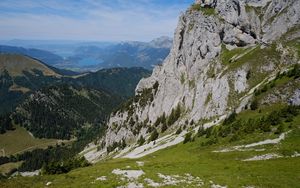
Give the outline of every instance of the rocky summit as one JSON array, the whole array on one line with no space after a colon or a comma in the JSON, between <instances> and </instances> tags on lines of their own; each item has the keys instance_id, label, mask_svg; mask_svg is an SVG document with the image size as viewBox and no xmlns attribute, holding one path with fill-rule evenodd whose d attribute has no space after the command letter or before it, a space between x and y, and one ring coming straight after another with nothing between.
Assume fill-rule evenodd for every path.
<instances>
[{"instance_id":1,"label":"rocky summit","mask_svg":"<svg viewBox=\"0 0 300 188\"><path fill-rule=\"evenodd\" d=\"M161 66L157 66L150 77L141 80L137 86L135 98L110 117L105 137L97 142L103 146L103 150L123 140L130 145L135 144L138 138L150 136L153 127L171 132L184 124L191 127L195 122L220 121L234 111L239 112L248 107L253 99L253 93L259 86L275 78L276 74L286 71L294 64L299 63L299 53L290 42L299 38L300 8L300 1L290 0L212 0L210 1L196 1L186 12L181 15L174 35L173 46L170 53ZM284 98L285 102L291 101L293 96L299 95L299 90L289 90ZM180 112L173 121L167 123L167 127L162 128L161 119L173 117L176 110ZM96 150L91 160L96 160L102 158Z\"/></svg>"}]
</instances>

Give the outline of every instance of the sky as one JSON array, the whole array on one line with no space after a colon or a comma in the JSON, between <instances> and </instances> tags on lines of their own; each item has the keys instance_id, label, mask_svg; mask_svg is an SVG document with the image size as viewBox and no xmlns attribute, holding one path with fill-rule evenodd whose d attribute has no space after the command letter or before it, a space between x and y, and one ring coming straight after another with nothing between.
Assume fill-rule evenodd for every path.
<instances>
[{"instance_id":1,"label":"sky","mask_svg":"<svg viewBox=\"0 0 300 188\"><path fill-rule=\"evenodd\" d=\"M20 39L35 40L73 40L96 41L148 41L154 38L162 36L168 36L172 37L180 15L186 8L192 4L194 0L0 0L0 40Z\"/></svg>"}]
</instances>

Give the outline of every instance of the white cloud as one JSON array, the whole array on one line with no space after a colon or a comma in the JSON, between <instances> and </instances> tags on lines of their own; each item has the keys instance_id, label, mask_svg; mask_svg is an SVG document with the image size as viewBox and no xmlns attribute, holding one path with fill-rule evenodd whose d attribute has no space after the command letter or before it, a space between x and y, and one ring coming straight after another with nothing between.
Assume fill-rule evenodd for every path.
<instances>
[{"instance_id":1,"label":"white cloud","mask_svg":"<svg viewBox=\"0 0 300 188\"><path fill-rule=\"evenodd\" d=\"M0 38L5 39L19 38L28 39L60 39L69 40L67 39L113 41L128 40L148 40L163 35L172 35L174 31L180 11L182 11L186 8L181 4L160 7L154 4L151 4L149 0L139 0L139 3L133 3L134 1L118 0L116 2L118 6L115 7L110 4L104 3L94 0L87 0L85 4L67 3L62 4L55 1L34 1L39 3L33 3L27 0L29 3L25 5L19 5L14 8L21 8L26 6L31 11L21 11L0 13ZM8 9L9 3L1 2L0 9ZM46 12L40 12L35 9L43 8Z\"/></svg>"}]
</instances>

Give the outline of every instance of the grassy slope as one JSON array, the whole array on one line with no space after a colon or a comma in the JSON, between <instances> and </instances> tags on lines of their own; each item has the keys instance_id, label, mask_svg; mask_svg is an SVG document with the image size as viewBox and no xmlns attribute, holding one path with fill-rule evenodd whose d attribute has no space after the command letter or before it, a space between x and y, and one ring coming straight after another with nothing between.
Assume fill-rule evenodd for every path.
<instances>
[{"instance_id":1,"label":"grassy slope","mask_svg":"<svg viewBox=\"0 0 300 188\"><path fill-rule=\"evenodd\" d=\"M15 162L9 163L5 163L7 164L0 165L0 173L5 174L6 174L10 173L12 169L15 169L19 167L22 163L22 161L18 162L13 163Z\"/></svg>"},{"instance_id":2,"label":"grassy slope","mask_svg":"<svg viewBox=\"0 0 300 188\"><path fill-rule=\"evenodd\" d=\"M212 151L237 145L263 140L268 137L271 138L278 137L273 134L267 133L256 133L249 135L238 141L230 143L225 140L221 140L218 144L210 146L201 146L201 144L206 138L199 137L193 142L185 144L180 144L155 153L140 159L135 160L125 159L117 159L100 162L90 167L74 170L67 174L47 176L41 176L30 178L17 177L12 180L7 180L0 182L0 187L17 187L22 185L22 187L43 187L47 182L52 181L52 187L113 187L126 184L126 182L121 181L118 177L112 174L112 170L117 168L124 169L129 166L133 169L141 169L145 172L144 176L140 177L139 182L144 183L143 178L150 178L157 182L163 181L156 174L161 173L167 175L178 175L183 176L186 172L199 177L206 183L203 187L210 187L211 180L220 185L227 185L230 187L239 187L252 185L258 187L299 187L300 179L300 157L272 159L265 161L255 161L245 162L241 160L255 156L270 153L276 153L281 154L288 153L292 154L295 151L300 152L300 115L292 123L292 131L283 142L277 145L260 146L257 148L265 148L265 151L237 151L225 153L214 153ZM248 111L249 112L239 115L240 118L257 115L260 113ZM95 181L96 177L107 176L108 181ZM136 161L144 161L146 166L140 167L137 166ZM181 187L188 186L183 184L177 186Z\"/></svg>"},{"instance_id":3,"label":"grassy slope","mask_svg":"<svg viewBox=\"0 0 300 188\"><path fill-rule=\"evenodd\" d=\"M36 60L32 59L32 58L21 55L13 54L1 54L0 57L0 70L5 69L8 71L11 76L22 76L24 75L23 72L24 71L32 72L33 69L36 69L42 71L44 75L49 76L60 76L52 70L50 69L45 65Z\"/></svg>"},{"instance_id":4,"label":"grassy slope","mask_svg":"<svg viewBox=\"0 0 300 188\"><path fill-rule=\"evenodd\" d=\"M4 134L0 134L0 149L4 149L6 155L9 155L18 153L23 152L28 150L32 150L38 148L46 148L50 145L54 145L59 141L55 139L41 139L33 138L24 128L16 126L16 130L12 131L8 131ZM2 156L2 151L1 154Z\"/></svg>"}]
</instances>

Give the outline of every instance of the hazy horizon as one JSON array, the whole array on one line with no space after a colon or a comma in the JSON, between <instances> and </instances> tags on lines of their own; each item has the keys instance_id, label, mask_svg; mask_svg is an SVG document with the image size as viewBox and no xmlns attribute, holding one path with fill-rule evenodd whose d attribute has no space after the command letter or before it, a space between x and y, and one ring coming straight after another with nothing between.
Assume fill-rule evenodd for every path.
<instances>
[{"instance_id":1,"label":"hazy horizon","mask_svg":"<svg viewBox=\"0 0 300 188\"><path fill-rule=\"evenodd\" d=\"M55 44L59 43L63 44L84 43L112 43L131 42L146 42L144 43L150 42L155 39L162 37L169 37L167 38L173 39L173 36L157 36L149 40L114 40L116 41L110 40L81 40L71 39L67 40L63 39L24 39L20 38L6 39L2 39L0 36L0 43L7 42L32 42L43 43L47 44L47 43L51 44Z\"/></svg>"}]
</instances>

